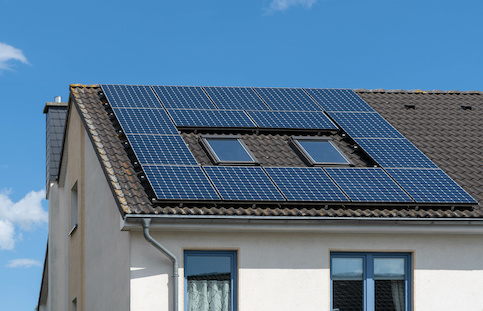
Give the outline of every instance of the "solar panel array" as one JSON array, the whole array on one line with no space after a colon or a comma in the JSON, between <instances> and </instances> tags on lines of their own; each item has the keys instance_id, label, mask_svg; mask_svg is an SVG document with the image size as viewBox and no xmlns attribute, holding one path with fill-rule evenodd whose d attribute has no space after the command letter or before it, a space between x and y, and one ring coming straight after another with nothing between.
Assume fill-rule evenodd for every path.
<instances>
[{"instance_id":1,"label":"solar panel array","mask_svg":"<svg viewBox=\"0 0 483 311\"><path fill-rule=\"evenodd\" d=\"M441 169L387 169L387 172L419 203L429 203L433 202L448 203L460 203L477 204L477 202L446 174Z\"/></svg>"},{"instance_id":2,"label":"solar panel array","mask_svg":"<svg viewBox=\"0 0 483 311\"><path fill-rule=\"evenodd\" d=\"M331 112L330 115L345 132L353 138L405 138L393 126L377 113L340 112Z\"/></svg>"},{"instance_id":3,"label":"solar panel array","mask_svg":"<svg viewBox=\"0 0 483 311\"><path fill-rule=\"evenodd\" d=\"M223 200L269 201L284 201L285 199L270 179L265 173L261 167L238 167L216 166L206 166L204 169L216 188L219 192Z\"/></svg>"},{"instance_id":4,"label":"solar panel array","mask_svg":"<svg viewBox=\"0 0 483 311\"><path fill-rule=\"evenodd\" d=\"M243 110L204 110L182 109L168 109L169 113L178 127L215 127L238 128L255 128L256 126Z\"/></svg>"},{"instance_id":5,"label":"solar panel array","mask_svg":"<svg viewBox=\"0 0 483 311\"><path fill-rule=\"evenodd\" d=\"M289 111L247 111L248 115L257 123L258 127L263 128L295 129L317 129L338 130L338 127L322 112L311 112Z\"/></svg>"},{"instance_id":6,"label":"solar panel array","mask_svg":"<svg viewBox=\"0 0 483 311\"><path fill-rule=\"evenodd\" d=\"M301 88L254 88L259 95L267 104L272 110L280 110L309 111L322 111L321 107L314 102Z\"/></svg>"},{"instance_id":7,"label":"solar panel array","mask_svg":"<svg viewBox=\"0 0 483 311\"><path fill-rule=\"evenodd\" d=\"M281 191L288 201L323 201L327 202L332 201L350 201L333 181L328 176L321 168L287 167L266 167L265 170Z\"/></svg>"},{"instance_id":8,"label":"solar panel array","mask_svg":"<svg viewBox=\"0 0 483 311\"><path fill-rule=\"evenodd\" d=\"M476 204L475 200L469 195L410 142L351 90L284 88L202 87L102 85L103 90L116 117L147 177L158 199L167 200L291 201L300 202L410 203L414 201L418 203L465 204ZM217 166L200 167L177 128L212 128L338 130L338 125L383 168L312 168ZM325 113L332 117L336 124Z\"/></svg>"},{"instance_id":9,"label":"solar panel array","mask_svg":"<svg viewBox=\"0 0 483 311\"><path fill-rule=\"evenodd\" d=\"M370 106L357 95L354 91L346 89L305 89L306 92L322 107L324 111L331 112L343 112L341 111L350 112L376 112Z\"/></svg>"},{"instance_id":10,"label":"solar panel array","mask_svg":"<svg viewBox=\"0 0 483 311\"><path fill-rule=\"evenodd\" d=\"M269 110L268 106L261 100L252 88L246 87L204 87L204 89L211 98L215 104L219 109L230 109L253 110Z\"/></svg>"},{"instance_id":11,"label":"solar panel array","mask_svg":"<svg viewBox=\"0 0 483 311\"><path fill-rule=\"evenodd\" d=\"M160 99L162 103L166 108L197 109L216 109L216 108L207 95L206 95L201 87L189 86L153 86L154 90Z\"/></svg>"},{"instance_id":12,"label":"solar panel array","mask_svg":"<svg viewBox=\"0 0 483 311\"><path fill-rule=\"evenodd\" d=\"M352 202L413 202L412 198L407 195L382 169L378 168L324 168L329 175L346 194L350 198Z\"/></svg>"}]
</instances>

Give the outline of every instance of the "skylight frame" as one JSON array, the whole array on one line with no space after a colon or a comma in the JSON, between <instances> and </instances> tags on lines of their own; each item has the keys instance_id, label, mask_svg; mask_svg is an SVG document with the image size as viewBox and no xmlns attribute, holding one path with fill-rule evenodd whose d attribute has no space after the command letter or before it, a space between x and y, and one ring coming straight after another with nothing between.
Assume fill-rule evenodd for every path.
<instances>
[{"instance_id":1,"label":"skylight frame","mask_svg":"<svg viewBox=\"0 0 483 311\"><path fill-rule=\"evenodd\" d=\"M301 154L303 158L309 165L314 166L352 166L353 164L351 160L341 151L339 147L334 144L331 137L323 136L312 137L302 136L294 136L290 138L291 144L295 147L299 154ZM299 141L315 141L326 142L346 161L342 162L319 162L312 157L312 156L303 146Z\"/></svg>"},{"instance_id":2,"label":"skylight frame","mask_svg":"<svg viewBox=\"0 0 483 311\"><path fill-rule=\"evenodd\" d=\"M203 147L212 161L216 165L259 165L258 161L254 155L248 148L242 140L240 135L202 135L200 138L200 142ZM212 146L209 141L210 139L223 141L221 140L231 141L236 140L247 154L251 160L247 161L240 160L230 161L220 159L220 158L215 150Z\"/></svg>"}]
</instances>

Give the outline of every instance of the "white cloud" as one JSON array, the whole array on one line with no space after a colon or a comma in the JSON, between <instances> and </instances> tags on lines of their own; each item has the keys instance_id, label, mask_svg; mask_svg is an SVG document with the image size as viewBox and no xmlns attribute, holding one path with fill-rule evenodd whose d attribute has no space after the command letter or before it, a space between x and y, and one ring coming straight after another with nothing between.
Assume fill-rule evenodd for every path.
<instances>
[{"instance_id":1,"label":"white cloud","mask_svg":"<svg viewBox=\"0 0 483 311\"><path fill-rule=\"evenodd\" d=\"M42 267L42 263L36 260L24 258L20 258L18 259L10 260L6 266L12 268L23 268L38 267Z\"/></svg>"},{"instance_id":2,"label":"white cloud","mask_svg":"<svg viewBox=\"0 0 483 311\"><path fill-rule=\"evenodd\" d=\"M28 64L28 61L21 50L13 47L13 46L3 43L0 42L0 70L9 69L10 69L10 67L9 63L12 61L19 61L25 64Z\"/></svg>"},{"instance_id":3,"label":"white cloud","mask_svg":"<svg viewBox=\"0 0 483 311\"><path fill-rule=\"evenodd\" d=\"M318 0L272 0L271 4L270 2L269 12L278 11L283 11L287 9L292 6L296 6L298 5L302 6L306 8L311 8L311 6Z\"/></svg>"},{"instance_id":4,"label":"white cloud","mask_svg":"<svg viewBox=\"0 0 483 311\"><path fill-rule=\"evenodd\" d=\"M31 191L26 196L15 203L10 198L10 191L2 190L0 193L0 249L12 249L19 234L15 234L15 227L18 227L22 230L30 230L35 226L39 226L48 222L48 214L42 207L42 201L45 197L45 191Z\"/></svg>"}]
</instances>

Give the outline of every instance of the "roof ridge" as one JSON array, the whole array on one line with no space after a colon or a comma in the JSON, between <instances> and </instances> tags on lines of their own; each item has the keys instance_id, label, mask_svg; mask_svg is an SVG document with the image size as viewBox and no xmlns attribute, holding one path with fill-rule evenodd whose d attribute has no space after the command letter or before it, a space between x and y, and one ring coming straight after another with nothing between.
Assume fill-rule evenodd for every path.
<instances>
[{"instance_id":1,"label":"roof ridge","mask_svg":"<svg viewBox=\"0 0 483 311\"><path fill-rule=\"evenodd\" d=\"M394 93L417 94L417 93L424 94L478 94L482 93L476 90L465 91L453 90L445 90L447 91L439 90L425 90L417 89L411 90L395 89L387 90L382 88L380 89L367 89L362 88L358 89L353 89L353 91L363 93Z\"/></svg>"}]
</instances>

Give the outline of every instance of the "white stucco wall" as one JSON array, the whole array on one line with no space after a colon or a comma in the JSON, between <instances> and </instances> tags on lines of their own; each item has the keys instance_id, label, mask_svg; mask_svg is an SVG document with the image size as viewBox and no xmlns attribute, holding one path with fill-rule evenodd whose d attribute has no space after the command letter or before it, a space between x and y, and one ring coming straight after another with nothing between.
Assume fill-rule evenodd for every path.
<instances>
[{"instance_id":1,"label":"white stucco wall","mask_svg":"<svg viewBox=\"0 0 483 311\"><path fill-rule=\"evenodd\" d=\"M108 310L125 311L129 310L129 267L130 263L129 250L129 232L120 232L120 224L121 216L97 157L89 139L86 139L85 156L85 190L86 194L85 203L85 242L86 248L85 252L86 278L86 310Z\"/></svg>"},{"instance_id":2,"label":"white stucco wall","mask_svg":"<svg viewBox=\"0 0 483 311\"><path fill-rule=\"evenodd\" d=\"M239 271L238 310L243 311L267 310L288 311L298 310L311 311L330 310L330 289L329 256L331 251L394 251L413 252L413 311L439 310L483 310L483 259L483 237L479 235L358 234L312 233L258 233L226 232L222 233L188 232L152 232L153 237L177 256L180 261L180 310L183 310L183 250L188 249L219 250L237 250ZM131 236L131 311L168 310L171 303L171 262L143 239L142 232L133 232Z\"/></svg>"}]
</instances>

